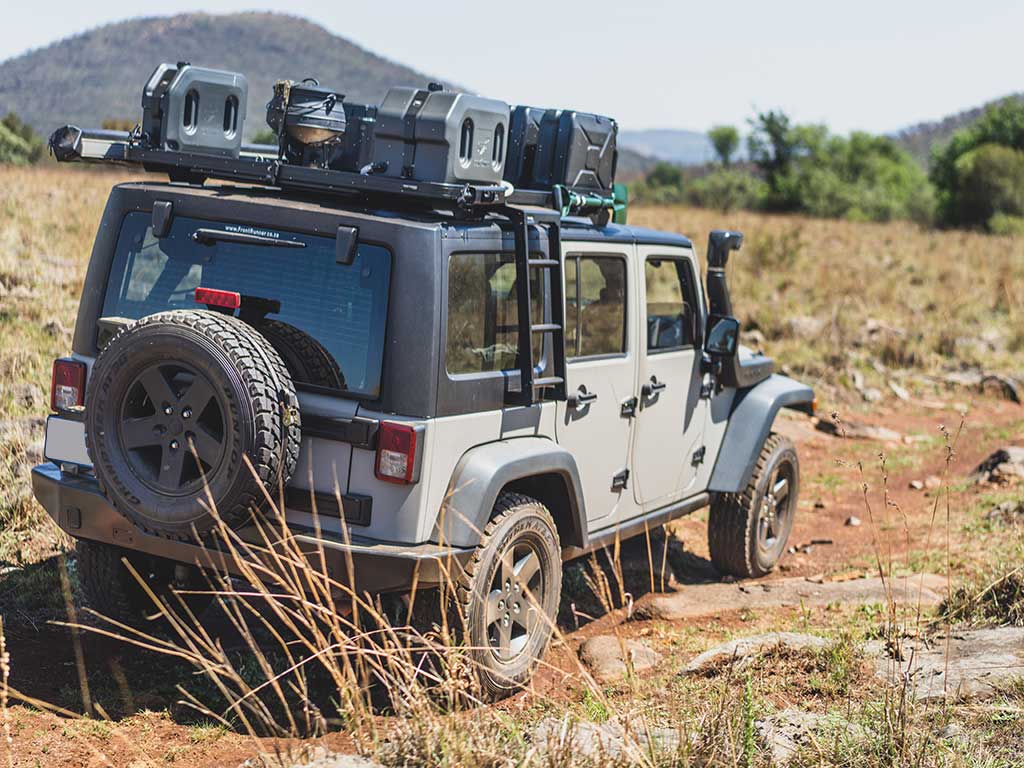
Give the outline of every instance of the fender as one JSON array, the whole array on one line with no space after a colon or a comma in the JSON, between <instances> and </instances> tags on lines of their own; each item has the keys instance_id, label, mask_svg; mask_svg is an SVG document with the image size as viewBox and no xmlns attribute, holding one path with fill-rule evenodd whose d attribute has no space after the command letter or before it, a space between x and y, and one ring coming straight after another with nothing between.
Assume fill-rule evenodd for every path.
<instances>
[{"instance_id":1,"label":"fender","mask_svg":"<svg viewBox=\"0 0 1024 768\"><path fill-rule=\"evenodd\" d=\"M810 387L782 375L775 374L754 386L737 392L733 402L729 420L709 483L709 490L713 492L732 493L741 491L748 483L753 473L759 453L770 432L778 411L784 407L793 408L813 414L814 392Z\"/></svg>"},{"instance_id":2,"label":"fender","mask_svg":"<svg viewBox=\"0 0 1024 768\"><path fill-rule=\"evenodd\" d=\"M565 503L558 508L549 507L558 526L562 546L586 547L588 542L584 501L577 465L571 454L551 440L537 437L522 437L485 444L472 448L463 455L454 470L434 532L434 541L456 547L472 547L478 544L483 530L489 521L495 501L504 487L517 481L531 482L537 477Z\"/></svg>"}]
</instances>

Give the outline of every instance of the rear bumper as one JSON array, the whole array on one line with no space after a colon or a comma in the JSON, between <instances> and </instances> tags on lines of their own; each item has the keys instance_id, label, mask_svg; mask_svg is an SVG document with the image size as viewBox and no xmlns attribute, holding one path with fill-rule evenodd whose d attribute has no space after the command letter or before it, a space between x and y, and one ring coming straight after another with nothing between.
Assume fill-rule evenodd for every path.
<instances>
[{"instance_id":1,"label":"rear bumper","mask_svg":"<svg viewBox=\"0 0 1024 768\"><path fill-rule=\"evenodd\" d=\"M59 526L72 537L102 542L193 565L211 565L238 574L237 566L226 560L219 551L191 543L166 539L142 531L112 507L91 477L63 473L53 462L36 466L32 471L32 484L35 497ZM326 534L316 536L314 530L292 524L290 533L309 558L318 564L322 545L328 573L332 578L360 593L394 592L407 590L414 584L429 586L441 583L445 574L457 575L459 569L471 556L472 550L431 544L408 545L368 540L353 536L348 541ZM256 543L260 534L253 528L238 530L239 537Z\"/></svg>"}]
</instances>

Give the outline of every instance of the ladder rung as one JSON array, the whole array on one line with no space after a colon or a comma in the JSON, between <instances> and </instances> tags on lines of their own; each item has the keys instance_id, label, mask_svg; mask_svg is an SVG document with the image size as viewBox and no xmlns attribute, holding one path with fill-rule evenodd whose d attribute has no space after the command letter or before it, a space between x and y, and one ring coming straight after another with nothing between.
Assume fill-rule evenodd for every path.
<instances>
[{"instance_id":1,"label":"ladder rung","mask_svg":"<svg viewBox=\"0 0 1024 768\"><path fill-rule=\"evenodd\" d=\"M558 260L552 259L532 259L528 261L529 266L534 267L542 267L547 268L556 266L559 264Z\"/></svg>"},{"instance_id":2,"label":"ladder rung","mask_svg":"<svg viewBox=\"0 0 1024 768\"><path fill-rule=\"evenodd\" d=\"M542 333L562 330L562 326L554 323L543 323L541 324L537 324L531 325L531 331L534 333Z\"/></svg>"},{"instance_id":3,"label":"ladder rung","mask_svg":"<svg viewBox=\"0 0 1024 768\"><path fill-rule=\"evenodd\" d=\"M552 376L548 377L544 377L533 379L533 387L537 388L553 386L564 383L564 378L557 376Z\"/></svg>"}]
</instances>

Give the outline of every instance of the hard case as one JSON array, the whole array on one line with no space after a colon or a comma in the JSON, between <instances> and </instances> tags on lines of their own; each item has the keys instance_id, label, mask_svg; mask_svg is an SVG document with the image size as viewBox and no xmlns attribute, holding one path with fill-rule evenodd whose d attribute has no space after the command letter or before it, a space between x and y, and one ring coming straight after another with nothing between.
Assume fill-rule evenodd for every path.
<instances>
[{"instance_id":1,"label":"hard case","mask_svg":"<svg viewBox=\"0 0 1024 768\"><path fill-rule=\"evenodd\" d=\"M172 64L164 63L157 67L147 83L143 97L143 132L151 147L167 150L221 156L238 157L241 147L247 100L247 79L241 74L192 66L186 63Z\"/></svg>"},{"instance_id":2,"label":"hard case","mask_svg":"<svg viewBox=\"0 0 1024 768\"><path fill-rule=\"evenodd\" d=\"M454 91L400 87L390 89L377 111L372 152L374 171L383 175L421 181L452 183L500 183L503 174L510 107L505 102Z\"/></svg>"},{"instance_id":3,"label":"hard case","mask_svg":"<svg viewBox=\"0 0 1024 768\"><path fill-rule=\"evenodd\" d=\"M548 109L518 105L511 112L509 144L505 178L519 189L548 189L555 185L563 185L579 191L602 193L610 193L614 182L617 160L617 123L611 118L577 111Z\"/></svg>"}]
</instances>

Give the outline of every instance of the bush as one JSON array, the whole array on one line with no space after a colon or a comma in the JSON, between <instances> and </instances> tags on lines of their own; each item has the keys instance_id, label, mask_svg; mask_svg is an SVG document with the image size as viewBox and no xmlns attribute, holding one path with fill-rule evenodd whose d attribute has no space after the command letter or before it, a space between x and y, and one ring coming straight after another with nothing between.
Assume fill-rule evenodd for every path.
<instances>
[{"instance_id":1,"label":"bush","mask_svg":"<svg viewBox=\"0 0 1024 768\"><path fill-rule=\"evenodd\" d=\"M12 112L6 115L0 122L0 164L17 165L22 165L39 162L45 155L46 151L45 146L40 138L36 136L30 126L22 122L16 114Z\"/></svg>"},{"instance_id":2,"label":"bush","mask_svg":"<svg viewBox=\"0 0 1024 768\"><path fill-rule=\"evenodd\" d=\"M1010 99L988 108L983 116L969 127L956 133L948 144L933 153L931 177L938 193L938 216L941 223L950 226L983 227L997 214L1020 215L1019 206L1021 191L1021 157L1009 152L1024 153L1024 102Z\"/></svg>"},{"instance_id":3,"label":"bush","mask_svg":"<svg viewBox=\"0 0 1024 768\"><path fill-rule=\"evenodd\" d=\"M640 202L658 204L669 204L685 202L684 177L682 169L673 163L659 162L648 173L643 181L634 185L630 191L630 198Z\"/></svg>"},{"instance_id":4,"label":"bush","mask_svg":"<svg viewBox=\"0 0 1024 768\"><path fill-rule=\"evenodd\" d=\"M756 209L761 207L767 194L767 186L764 181L746 172L727 169L721 169L713 172L691 183L686 190L686 200L693 205L720 210L726 212L737 209Z\"/></svg>"},{"instance_id":5,"label":"bush","mask_svg":"<svg viewBox=\"0 0 1024 768\"><path fill-rule=\"evenodd\" d=\"M963 223L975 226L985 224L998 215L1019 216L1024 215L1024 152L989 142L958 156L954 166L956 188L955 197L957 209L957 218Z\"/></svg>"}]
</instances>

